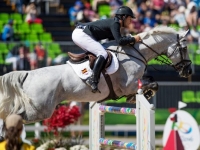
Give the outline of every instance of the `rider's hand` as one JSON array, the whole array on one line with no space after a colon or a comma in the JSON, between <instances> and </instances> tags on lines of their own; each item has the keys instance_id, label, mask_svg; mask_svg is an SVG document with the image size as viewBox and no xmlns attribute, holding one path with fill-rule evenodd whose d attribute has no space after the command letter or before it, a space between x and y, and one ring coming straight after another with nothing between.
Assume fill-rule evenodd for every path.
<instances>
[{"instance_id":1,"label":"rider's hand","mask_svg":"<svg viewBox=\"0 0 200 150\"><path fill-rule=\"evenodd\" d=\"M134 38L135 38L135 42L137 42L141 41L141 39L139 35L135 35Z\"/></svg>"}]
</instances>

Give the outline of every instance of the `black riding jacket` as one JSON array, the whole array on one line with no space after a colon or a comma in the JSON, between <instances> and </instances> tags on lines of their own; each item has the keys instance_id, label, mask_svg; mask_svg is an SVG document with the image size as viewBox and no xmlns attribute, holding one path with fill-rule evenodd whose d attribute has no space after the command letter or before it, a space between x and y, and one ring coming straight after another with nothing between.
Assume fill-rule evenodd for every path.
<instances>
[{"instance_id":1,"label":"black riding jacket","mask_svg":"<svg viewBox=\"0 0 200 150\"><path fill-rule=\"evenodd\" d=\"M135 38L133 37L122 37L120 31L120 26L119 19L115 17L115 18L106 19L98 20L93 22L85 23L78 23L78 25L84 25L86 26L84 30L82 31L84 32L92 37L97 41L105 39L113 40L115 39L118 44L121 45L134 44L135 42Z\"/></svg>"}]
</instances>

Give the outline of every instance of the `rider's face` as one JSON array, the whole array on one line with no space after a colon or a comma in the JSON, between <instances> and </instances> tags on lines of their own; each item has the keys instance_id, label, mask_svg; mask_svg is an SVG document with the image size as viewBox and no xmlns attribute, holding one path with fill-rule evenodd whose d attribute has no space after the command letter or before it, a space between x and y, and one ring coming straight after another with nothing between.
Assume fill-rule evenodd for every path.
<instances>
[{"instance_id":1,"label":"rider's face","mask_svg":"<svg viewBox=\"0 0 200 150\"><path fill-rule=\"evenodd\" d=\"M126 28L130 27L129 26L132 22L132 17L128 16L124 21L124 27Z\"/></svg>"}]
</instances>

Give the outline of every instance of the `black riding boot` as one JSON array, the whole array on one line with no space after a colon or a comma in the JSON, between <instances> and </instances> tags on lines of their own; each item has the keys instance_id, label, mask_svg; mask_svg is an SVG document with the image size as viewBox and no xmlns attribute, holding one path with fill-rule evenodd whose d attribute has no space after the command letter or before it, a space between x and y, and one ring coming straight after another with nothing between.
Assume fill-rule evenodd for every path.
<instances>
[{"instance_id":1,"label":"black riding boot","mask_svg":"<svg viewBox=\"0 0 200 150\"><path fill-rule=\"evenodd\" d=\"M98 84L100 75L104 65L105 65L105 59L104 57L100 55L101 56L98 56L94 63L93 72L93 73L86 81L87 84L92 88L92 92L95 93L96 93L97 90L98 92Z\"/></svg>"}]
</instances>

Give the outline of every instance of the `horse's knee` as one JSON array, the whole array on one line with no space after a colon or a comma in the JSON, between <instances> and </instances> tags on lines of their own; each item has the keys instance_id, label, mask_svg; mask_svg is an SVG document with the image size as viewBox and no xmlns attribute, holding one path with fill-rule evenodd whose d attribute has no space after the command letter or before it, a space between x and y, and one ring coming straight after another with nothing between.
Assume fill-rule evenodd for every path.
<instances>
[{"instance_id":1,"label":"horse's knee","mask_svg":"<svg viewBox=\"0 0 200 150\"><path fill-rule=\"evenodd\" d=\"M145 76L141 79L142 83L142 87L144 95L147 99L149 99L153 97L156 93L157 92L159 87L157 82L154 80L152 76Z\"/></svg>"},{"instance_id":2,"label":"horse's knee","mask_svg":"<svg viewBox=\"0 0 200 150\"><path fill-rule=\"evenodd\" d=\"M126 102L129 103L135 104L136 102L136 94L133 94L128 96L127 95Z\"/></svg>"}]
</instances>

